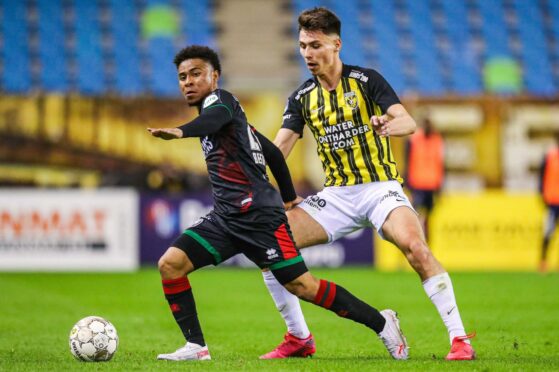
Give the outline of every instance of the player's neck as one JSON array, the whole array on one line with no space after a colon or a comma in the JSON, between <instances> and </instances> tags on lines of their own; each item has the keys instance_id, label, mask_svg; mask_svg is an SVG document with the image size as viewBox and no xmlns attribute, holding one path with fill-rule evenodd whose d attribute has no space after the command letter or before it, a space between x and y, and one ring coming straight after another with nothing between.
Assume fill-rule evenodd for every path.
<instances>
[{"instance_id":1,"label":"player's neck","mask_svg":"<svg viewBox=\"0 0 559 372\"><path fill-rule=\"evenodd\" d=\"M332 66L323 74L317 75L317 78L322 87L330 91L335 90L341 79L342 73L343 65L339 57Z\"/></svg>"}]
</instances>

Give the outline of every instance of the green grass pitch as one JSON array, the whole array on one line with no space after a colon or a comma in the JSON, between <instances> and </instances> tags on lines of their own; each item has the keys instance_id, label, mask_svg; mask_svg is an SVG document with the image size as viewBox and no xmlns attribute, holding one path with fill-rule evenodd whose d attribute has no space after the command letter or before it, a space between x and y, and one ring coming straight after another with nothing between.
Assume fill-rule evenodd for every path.
<instances>
[{"instance_id":1,"label":"green grass pitch","mask_svg":"<svg viewBox=\"0 0 559 372\"><path fill-rule=\"evenodd\" d=\"M409 361L395 361L391 359L374 333L363 326L306 303L302 306L317 343L317 352L313 358L266 361L257 360L259 355L270 350L280 342L285 331L283 323L268 294L257 270L223 268L205 269L190 275L201 321L213 360L206 362L183 362L179 364L155 360L157 353L174 351L184 342L164 299L157 270L151 268L130 274L102 274L0 273L0 371L178 370L260 370L271 371L288 370L333 371L396 370L524 371L559 370L559 274L543 275L525 273L453 273L452 277L461 313L468 331L478 331L474 343L479 359L472 362L448 362L443 360L449 348L446 332L433 306L427 298L415 273L382 273L366 268L322 269L313 271L316 276L335 281L379 309L390 307L399 312L403 329L411 346ZM73 323L87 315L102 315L116 326L120 339L119 349L112 361L103 363L85 363L75 360L69 352L68 335Z\"/></svg>"}]
</instances>

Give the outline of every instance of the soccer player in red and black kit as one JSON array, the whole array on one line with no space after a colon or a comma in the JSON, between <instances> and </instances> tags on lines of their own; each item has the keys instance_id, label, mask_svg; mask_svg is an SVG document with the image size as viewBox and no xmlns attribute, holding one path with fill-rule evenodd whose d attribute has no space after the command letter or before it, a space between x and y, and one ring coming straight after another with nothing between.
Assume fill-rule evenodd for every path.
<instances>
[{"instance_id":1,"label":"soccer player in red and black kit","mask_svg":"<svg viewBox=\"0 0 559 372\"><path fill-rule=\"evenodd\" d=\"M169 354L159 354L158 359L178 361L183 360L209 360L210 356L197 315L193 294L187 275L197 269L210 264L215 265L241 252L261 268L268 268L283 286L301 299L315 304L369 327L378 334L392 356L399 357L408 347L394 310L379 311L360 300L335 283L312 277L293 241L285 211L299 199L296 195L286 163L280 150L250 125L237 99L227 91L217 88L221 69L217 54L209 48L201 46L190 46L177 53L174 62L178 71L179 86L189 106L197 106L200 115L190 122L177 128L147 128L152 135L167 140L199 136L205 156L215 204L213 211L185 230L158 261L164 292L174 317L186 339L186 345ZM266 163L270 167L280 189L279 194L270 183L266 174Z\"/></svg>"}]
</instances>

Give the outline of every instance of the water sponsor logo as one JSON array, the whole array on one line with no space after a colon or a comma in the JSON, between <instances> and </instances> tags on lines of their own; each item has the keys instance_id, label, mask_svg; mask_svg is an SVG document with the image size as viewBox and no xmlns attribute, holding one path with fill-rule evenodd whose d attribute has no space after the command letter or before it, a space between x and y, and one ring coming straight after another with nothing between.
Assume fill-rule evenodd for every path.
<instances>
[{"instance_id":1,"label":"water sponsor logo","mask_svg":"<svg viewBox=\"0 0 559 372\"><path fill-rule=\"evenodd\" d=\"M370 127L366 124L357 126L351 121L346 121L341 123L324 127L324 131L326 134L318 137L318 142L321 144L328 144L331 148L338 149L348 148L356 144L357 142L356 136L364 134L370 131Z\"/></svg>"}]
</instances>

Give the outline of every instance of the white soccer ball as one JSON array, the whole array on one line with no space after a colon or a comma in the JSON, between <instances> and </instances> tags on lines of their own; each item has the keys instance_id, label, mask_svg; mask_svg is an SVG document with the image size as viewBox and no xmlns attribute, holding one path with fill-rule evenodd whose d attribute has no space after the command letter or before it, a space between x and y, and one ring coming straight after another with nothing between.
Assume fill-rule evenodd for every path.
<instances>
[{"instance_id":1,"label":"white soccer ball","mask_svg":"<svg viewBox=\"0 0 559 372\"><path fill-rule=\"evenodd\" d=\"M110 360L116 352L118 345L118 336L115 327L108 321L101 317L95 316L89 316L78 321L73 327L70 333L69 340L70 350L76 359L83 361L88 361L93 362Z\"/></svg>"}]
</instances>

